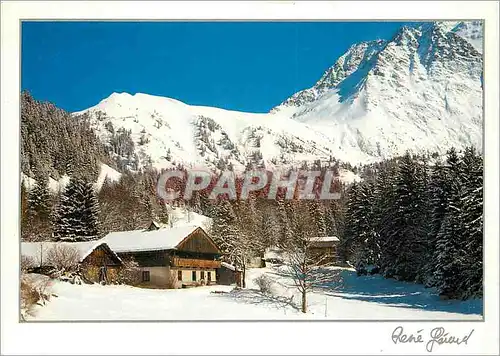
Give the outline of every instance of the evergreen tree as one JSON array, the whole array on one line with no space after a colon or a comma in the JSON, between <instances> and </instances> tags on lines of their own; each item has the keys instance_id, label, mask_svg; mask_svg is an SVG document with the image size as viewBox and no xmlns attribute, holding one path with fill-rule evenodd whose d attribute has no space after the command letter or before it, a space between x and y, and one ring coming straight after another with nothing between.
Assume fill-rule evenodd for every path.
<instances>
[{"instance_id":1,"label":"evergreen tree","mask_svg":"<svg viewBox=\"0 0 500 356\"><path fill-rule=\"evenodd\" d=\"M50 195L48 185L48 181L47 176L37 175L36 183L28 194L28 204L29 214L33 219L37 219L41 221L48 221L50 214Z\"/></svg>"},{"instance_id":2,"label":"evergreen tree","mask_svg":"<svg viewBox=\"0 0 500 356\"><path fill-rule=\"evenodd\" d=\"M22 233L25 230L28 223L28 193L25 185L24 180L21 180L20 193L20 207L21 225L21 229Z\"/></svg>"},{"instance_id":3,"label":"evergreen tree","mask_svg":"<svg viewBox=\"0 0 500 356\"><path fill-rule=\"evenodd\" d=\"M291 210L291 205L289 201L285 201L282 197L278 197L276 201L277 217L278 225L280 230L278 236L278 246L286 246L288 242L292 240L293 234L291 228L291 222L289 218Z\"/></svg>"},{"instance_id":4,"label":"evergreen tree","mask_svg":"<svg viewBox=\"0 0 500 356\"><path fill-rule=\"evenodd\" d=\"M219 247L222 251L227 262L232 263L236 263L237 255L235 248L235 240L237 239L236 216L230 203L227 199L221 199L213 206L213 213L211 231L211 235Z\"/></svg>"},{"instance_id":5,"label":"evergreen tree","mask_svg":"<svg viewBox=\"0 0 500 356\"><path fill-rule=\"evenodd\" d=\"M315 232L315 236L326 236L327 228L327 223L325 210L323 205L317 200L313 200L307 202L309 209L309 213L312 218L313 227Z\"/></svg>"},{"instance_id":6,"label":"evergreen tree","mask_svg":"<svg viewBox=\"0 0 500 356\"><path fill-rule=\"evenodd\" d=\"M235 257L236 264L242 269L242 287L245 288L246 267L250 258L257 256L262 256L263 258L264 246L262 236L262 232L260 229L258 215L256 209L256 198L252 195L250 195L247 200L238 200L233 203L236 217L235 225L236 231L236 235L232 242L232 253Z\"/></svg>"},{"instance_id":7,"label":"evergreen tree","mask_svg":"<svg viewBox=\"0 0 500 356\"><path fill-rule=\"evenodd\" d=\"M327 236L334 236L339 237L343 235L344 228L345 210L345 198L340 198L343 200L337 201L335 200L331 202L327 208L326 213L326 232Z\"/></svg>"},{"instance_id":8,"label":"evergreen tree","mask_svg":"<svg viewBox=\"0 0 500 356\"><path fill-rule=\"evenodd\" d=\"M52 198L49 192L47 176L37 175L38 181L28 193L22 186L21 195L22 212L24 214L21 217L21 235L23 240L28 241L42 241L50 238L52 232L52 228L50 223L52 204Z\"/></svg>"},{"instance_id":9,"label":"evergreen tree","mask_svg":"<svg viewBox=\"0 0 500 356\"><path fill-rule=\"evenodd\" d=\"M105 154L106 150L92 129L86 115L71 117L69 113L59 109L52 104L35 100L28 92L23 92L21 96L21 166L22 172L38 181L37 176L51 176L57 179L63 175L76 173L84 175L93 180L97 177L100 162L111 163L111 159Z\"/></svg>"},{"instance_id":10,"label":"evergreen tree","mask_svg":"<svg viewBox=\"0 0 500 356\"><path fill-rule=\"evenodd\" d=\"M80 178L72 177L62 196L57 212L54 235L58 240L71 241L82 241L96 239L99 234L99 226L98 222L99 210L99 204L92 183Z\"/></svg>"},{"instance_id":11,"label":"evergreen tree","mask_svg":"<svg viewBox=\"0 0 500 356\"><path fill-rule=\"evenodd\" d=\"M444 217L436 237L436 247L434 261L433 260L434 276L433 283L438 289L441 294L453 298L460 296L460 289L463 279L463 268L465 264L465 254L466 232L462 223L460 220L463 213L462 195L463 188L460 176L461 166L460 159L455 149L450 149L447 154L446 167L446 186L448 190L444 212Z\"/></svg>"},{"instance_id":12,"label":"evergreen tree","mask_svg":"<svg viewBox=\"0 0 500 356\"><path fill-rule=\"evenodd\" d=\"M373 207L374 209L374 183L369 181L361 185L359 201L359 206L357 207L359 236L358 234L359 244L361 248L358 252L358 262L360 262L364 265L378 265L380 257L380 247L376 230L376 224Z\"/></svg>"},{"instance_id":13,"label":"evergreen tree","mask_svg":"<svg viewBox=\"0 0 500 356\"><path fill-rule=\"evenodd\" d=\"M440 294L450 298L482 297L483 271L482 261L483 249L483 158L472 148L467 148L460 158L455 149L449 150L445 164L436 162L432 169L428 169L427 156L412 156L408 153L403 157L362 168L365 178L362 184L352 183L347 196L345 222L339 250L343 258L352 260L357 257L363 264L377 261L385 277L396 277L403 280L414 281L436 287Z\"/></svg>"},{"instance_id":14,"label":"evergreen tree","mask_svg":"<svg viewBox=\"0 0 500 356\"><path fill-rule=\"evenodd\" d=\"M281 229L280 229L274 209L273 210L274 206L269 206L265 207L261 207L259 210L261 211L260 218L260 229L262 233L262 238L263 242L266 247L276 246L278 243L278 237ZM262 200L265 202L267 200Z\"/></svg>"},{"instance_id":15,"label":"evergreen tree","mask_svg":"<svg viewBox=\"0 0 500 356\"><path fill-rule=\"evenodd\" d=\"M344 261L354 262L354 252L359 250L359 243L358 236L360 235L359 224L359 220L360 218L358 212L360 197L359 191L360 189L358 183L353 183L348 192L345 227L344 233L341 237L338 249L339 257Z\"/></svg>"},{"instance_id":16,"label":"evergreen tree","mask_svg":"<svg viewBox=\"0 0 500 356\"><path fill-rule=\"evenodd\" d=\"M395 184L395 192L396 196L395 203L396 211L389 222L388 233L388 242L392 245L395 252L396 258L392 266L388 266L391 273L400 279L408 281L413 281L421 277L420 275L422 268L423 258L425 254L426 224L427 201L425 192L427 188L426 181L425 167L407 152L402 158L400 162Z\"/></svg>"},{"instance_id":17,"label":"evergreen tree","mask_svg":"<svg viewBox=\"0 0 500 356\"><path fill-rule=\"evenodd\" d=\"M355 264L358 269L368 264L378 264L380 255L380 247L378 242L375 228L376 226L373 213L374 187L373 182L365 182L362 184L354 184L349 194L346 216L348 228L345 229L346 234L343 248L348 250L349 260Z\"/></svg>"},{"instance_id":18,"label":"evergreen tree","mask_svg":"<svg viewBox=\"0 0 500 356\"><path fill-rule=\"evenodd\" d=\"M427 241L429 247L428 252L425 258L427 262L425 270L425 279L426 285L431 286L435 285L434 277L434 273L436 269L436 261L435 254L437 243L437 237L445 218L451 192L451 181L448 170L439 160L432 168L429 185L430 207L430 223ZM458 158L455 151L451 154L456 158L458 164Z\"/></svg>"},{"instance_id":19,"label":"evergreen tree","mask_svg":"<svg viewBox=\"0 0 500 356\"><path fill-rule=\"evenodd\" d=\"M380 249L379 267L385 276L389 276L393 273L392 268L397 260L397 253L391 243L390 236L391 232L390 227L390 223L397 211L396 202L395 185L396 169L397 167L395 161L388 161L381 164L379 169L374 187L373 214L373 219L375 227L375 232L378 238L378 242Z\"/></svg>"},{"instance_id":20,"label":"evergreen tree","mask_svg":"<svg viewBox=\"0 0 500 356\"><path fill-rule=\"evenodd\" d=\"M463 191L462 198L462 209L460 218L467 240L465 244L466 252L466 260L463 269L464 278L462 298L477 297L482 297L483 293L483 162L482 157L478 155L474 148L470 147L465 150L462 160L461 166Z\"/></svg>"},{"instance_id":21,"label":"evergreen tree","mask_svg":"<svg viewBox=\"0 0 500 356\"><path fill-rule=\"evenodd\" d=\"M460 294L460 290L463 280L463 268L466 258L463 238L464 234L460 220L461 212L460 187L455 184L453 184L451 194L447 208L447 212L437 237L436 251L437 255L436 259L435 284L441 295L445 295L451 298L457 298Z\"/></svg>"}]
</instances>

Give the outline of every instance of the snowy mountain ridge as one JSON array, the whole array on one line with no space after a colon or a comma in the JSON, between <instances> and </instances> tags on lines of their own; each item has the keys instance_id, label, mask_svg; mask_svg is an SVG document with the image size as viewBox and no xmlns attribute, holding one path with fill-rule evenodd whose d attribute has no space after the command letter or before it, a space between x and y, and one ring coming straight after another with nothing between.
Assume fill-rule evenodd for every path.
<instances>
[{"instance_id":1,"label":"snowy mountain ridge","mask_svg":"<svg viewBox=\"0 0 500 356\"><path fill-rule=\"evenodd\" d=\"M471 145L482 148L482 56L478 48L482 47L482 22L465 22L428 23L415 27L403 27L389 40L377 40L355 44L330 67L314 86L295 94L267 114L254 114L201 106L192 106L173 99L143 94L114 93L95 106L83 111L89 114L92 125L105 145L116 145L116 131L126 130L134 144L133 153L128 152L126 159L138 168L149 165L159 168L169 168L177 165L243 169L249 165L272 168L300 164L304 161L328 161L331 157L355 164L372 162L402 154L407 150L444 153L451 145L460 148ZM124 156L123 152L115 149L115 155Z\"/></svg>"},{"instance_id":2,"label":"snowy mountain ridge","mask_svg":"<svg viewBox=\"0 0 500 356\"><path fill-rule=\"evenodd\" d=\"M133 141L140 167L150 163L157 168L168 168L180 163L186 166L208 166L223 169L230 165L235 169L243 170L249 162L261 167L268 167L278 164L326 159L333 155L333 151L328 147L332 145L327 137L304 124L295 121L283 115L256 114L232 111L211 107L191 106L173 99L143 94L115 93L95 106L85 111L90 114L92 124L102 141L109 145L114 133L118 128L128 130Z\"/></svg>"}]
</instances>

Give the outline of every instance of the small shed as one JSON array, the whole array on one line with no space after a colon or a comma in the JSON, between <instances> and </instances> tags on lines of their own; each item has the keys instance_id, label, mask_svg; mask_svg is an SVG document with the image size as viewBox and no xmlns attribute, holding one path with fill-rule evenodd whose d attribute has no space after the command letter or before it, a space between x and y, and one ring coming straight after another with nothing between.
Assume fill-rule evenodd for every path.
<instances>
[{"instance_id":1,"label":"small shed","mask_svg":"<svg viewBox=\"0 0 500 356\"><path fill-rule=\"evenodd\" d=\"M225 262L221 262L221 266L216 271L218 284L223 285L231 285L235 284L241 288L242 282L242 271L231 264Z\"/></svg>"},{"instance_id":2,"label":"small shed","mask_svg":"<svg viewBox=\"0 0 500 356\"><path fill-rule=\"evenodd\" d=\"M122 262L118 256L105 242L99 241L65 242L53 242L46 241L42 242L21 242L21 255L25 260L29 266L28 271L33 272L45 273L58 267L57 264L68 265L75 263L75 267L79 269L87 280L97 282L107 281L115 275Z\"/></svg>"},{"instance_id":3,"label":"small shed","mask_svg":"<svg viewBox=\"0 0 500 356\"><path fill-rule=\"evenodd\" d=\"M312 253L323 259L324 264L338 264L338 253L337 249L339 242L339 238L335 236L323 236L321 237L312 237L310 249Z\"/></svg>"}]
</instances>

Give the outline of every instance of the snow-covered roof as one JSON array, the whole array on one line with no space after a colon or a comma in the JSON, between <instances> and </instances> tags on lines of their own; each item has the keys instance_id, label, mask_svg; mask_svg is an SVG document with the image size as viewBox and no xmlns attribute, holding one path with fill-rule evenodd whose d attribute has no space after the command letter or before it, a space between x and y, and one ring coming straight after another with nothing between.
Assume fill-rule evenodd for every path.
<instances>
[{"instance_id":1,"label":"snow-covered roof","mask_svg":"<svg viewBox=\"0 0 500 356\"><path fill-rule=\"evenodd\" d=\"M277 248L273 247L274 248L268 248L265 250L264 257L265 260L275 259L279 260L283 260L283 255L284 253L282 249Z\"/></svg>"},{"instance_id":2,"label":"snow-covered roof","mask_svg":"<svg viewBox=\"0 0 500 356\"><path fill-rule=\"evenodd\" d=\"M102 245L106 245L105 241L100 240L96 241L70 242L50 242L46 241L42 242L21 242L21 255L32 258L37 266L41 266L46 262L45 258L50 250L57 246L67 246L77 251L79 258L79 262L81 262L97 248ZM111 252L117 259L121 261L119 257L112 250Z\"/></svg>"},{"instance_id":3,"label":"snow-covered roof","mask_svg":"<svg viewBox=\"0 0 500 356\"><path fill-rule=\"evenodd\" d=\"M101 240L107 243L112 250L119 253L128 252L153 251L175 249L180 242L198 228L198 226L190 225L182 226L149 231L145 230L135 230L131 231L111 232Z\"/></svg>"},{"instance_id":4,"label":"snow-covered roof","mask_svg":"<svg viewBox=\"0 0 500 356\"><path fill-rule=\"evenodd\" d=\"M312 237L311 240L315 242L338 242L339 240L339 238L335 236L324 236L320 237Z\"/></svg>"},{"instance_id":5,"label":"snow-covered roof","mask_svg":"<svg viewBox=\"0 0 500 356\"><path fill-rule=\"evenodd\" d=\"M222 266L233 271L240 271L240 269L238 269L233 265L225 262L221 262L221 266Z\"/></svg>"},{"instance_id":6,"label":"snow-covered roof","mask_svg":"<svg viewBox=\"0 0 500 356\"><path fill-rule=\"evenodd\" d=\"M154 225L158 230L161 226L162 227L160 223L156 221L153 220L151 223L151 225Z\"/></svg>"}]
</instances>

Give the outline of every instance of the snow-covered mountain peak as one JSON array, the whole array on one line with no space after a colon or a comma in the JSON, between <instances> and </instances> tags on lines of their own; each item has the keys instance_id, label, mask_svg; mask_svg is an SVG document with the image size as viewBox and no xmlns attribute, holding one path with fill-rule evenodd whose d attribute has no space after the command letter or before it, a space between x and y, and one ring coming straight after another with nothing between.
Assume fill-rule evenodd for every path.
<instances>
[{"instance_id":1,"label":"snow-covered mountain peak","mask_svg":"<svg viewBox=\"0 0 500 356\"><path fill-rule=\"evenodd\" d=\"M362 61L357 61L335 81L330 81L329 85L323 86L325 75L311 88L295 94L276 108L272 112L288 112L295 120L305 123L326 134L337 146L356 153L363 153L372 157L388 157L401 154L407 149L436 151L440 152L453 145L460 147L471 145L481 148L482 132L482 90L481 79L483 67L481 54L465 39L448 28L456 29L458 25L442 23L424 23L419 26L402 28L388 41L372 46L361 45L352 47L327 72L335 73L340 64L357 52Z\"/></svg>"},{"instance_id":2,"label":"snow-covered mountain peak","mask_svg":"<svg viewBox=\"0 0 500 356\"><path fill-rule=\"evenodd\" d=\"M114 92L106 98L100 101L98 105L106 104L110 104L114 103L119 104L117 103L125 102L130 99L134 96L126 92L122 92L118 93L119 92Z\"/></svg>"},{"instance_id":3,"label":"snow-covered mountain peak","mask_svg":"<svg viewBox=\"0 0 500 356\"><path fill-rule=\"evenodd\" d=\"M315 101L324 93L340 84L346 78L368 64L372 60L376 53L386 45L386 40L377 40L362 42L354 44L348 49L346 53L339 58L332 67L327 70L316 84L311 88L299 92L290 97L277 107L271 110L272 113L282 112L286 115L292 115L297 111L294 109Z\"/></svg>"},{"instance_id":4,"label":"snow-covered mountain peak","mask_svg":"<svg viewBox=\"0 0 500 356\"><path fill-rule=\"evenodd\" d=\"M103 141L132 168L152 165L158 168L168 168L178 164L240 169L249 165L268 167L335 158L353 163L366 163L402 154L406 149L441 153L451 146L460 148L471 144L481 149L482 133L482 56L462 33L474 33L482 23L443 22L439 23L425 23L402 27L390 40L376 40L354 44L327 69L315 85L293 95L267 114L254 114L200 106L192 106L174 99L144 94L115 93L88 110L93 124Z\"/></svg>"},{"instance_id":5,"label":"snow-covered mountain peak","mask_svg":"<svg viewBox=\"0 0 500 356\"><path fill-rule=\"evenodd\" d=\"M478 20L474 21L463 21L456 24L451 31L455 33L461 37L465 39L474 46L474 47L479 53L483 53L483 39L484 41L483 32L483 22Z\"/></svg>"}]
</instances>

